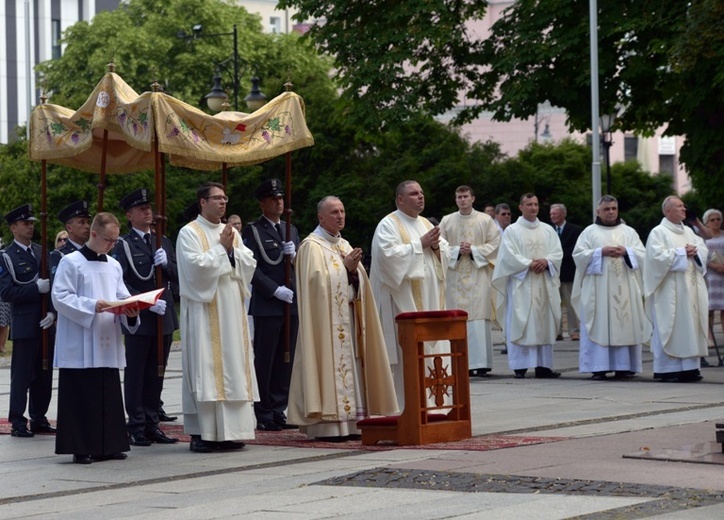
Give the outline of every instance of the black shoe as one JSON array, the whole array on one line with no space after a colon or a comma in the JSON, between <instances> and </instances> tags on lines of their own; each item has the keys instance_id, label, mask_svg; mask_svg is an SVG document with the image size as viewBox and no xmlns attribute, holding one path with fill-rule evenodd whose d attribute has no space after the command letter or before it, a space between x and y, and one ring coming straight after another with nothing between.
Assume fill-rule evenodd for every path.
<instances>
[{"instance_id":1,"label":"black shoe","mask_svg":"<svg viewBox=\"0 0 724 520\"><path fill-rule=\"evenodd\" d=\"M362 439L362 438L361 434L350 434L349 436L348 434L347 440L352 441L358 441Z\"/></svg>"},{"instance_id":2,"label":"black shoe","mask_svg":"<svg viewBox=\"0 0 724 520\"><path fill-rule=\"evenodd\" d=\"M614 378L615 379L620 380L624 380L633 378L635 375L635 373L630 371L615 371Z\"/></svg>"},{"instance_id":3,"label":"black shoe","mask_svg":"<svg viewBox=\"0 0 724 520\"><path fill-rule=\"evenodd\" d=\"M486 378L490 377L490 373L491 369L478 369L477 372L477 377Z\"/></svg>"},{"instance_id":4,"label":"black shoe","mask_svg":"<svg viewBox=\"0 0 724 520\"><path fill-rule=\"evenodd\" d=\"M140 446L144 447L151 446L152 442L143 432L134 432L129 434L129 441L130 445L135 446Z\"/></svg>"},{"instance_id":5,"label":"black shoe","mask_svg":"<svg viewBox=\"0 0 724 520\"><path fill-rule=\"evenodd\" d=\"M521 379L525 378L526 372L527 374L527 369L518 369L514 371L515 375L513 376L517 379Z\"/></svg>"},{"instance_id":6,"label":"black shoe","mask_svg":"<svg viewBox=\"0 0 724 520\"><path fill-rule=\"evenodd\" d=\"M535 374L535 378L550 379L557 378L561 376L561 372L555 372L550 369L546 367L536 367Z\"/></svg>"},{"instance_id":7,"label":"black shoe","mask_svg":"<svg viewBox=\"0 0 724 520\"><path fill-rule=\"evenodd\" d=\"M556 338L556 341L562 341L564 338L562 334L558 334Z\"/></svg>"},{"instance_id":8,"label":"black shoe","mask_svg":"<svg viewBox=\"0 0 724 520\"><path fill-rule=\"evenodd\" d=\"M89 455L86 455L76 454L74 455L73 456L73 462L77 464L90 464L93 462L93 458Z\"/></svg>"},{"instance_id":9,"label":"black shoe","mask_svg":"<svg viewBox=\"0 0 724 520\"><path fill-rule=\"evenodd\" d=\"M160 408L158 412L159 421L164 422L172 422L177 420L179 418L176 416L171 416L167 415L163 408Z\"/></svg>"},{"instance_id":10,"label":"black shoe","mask_svg":"<svg viewBox=\"0 0 724 520\"><path fill-rule=\"evenodd\" d=\"M57 432L56 428L51 425L47 422L40 424L31 424L31 428L30 428L33 433L54 434Z\"/></svg>"},{"instance_id":11,"label":"black shoe","mask_svg":"<svg viewBox=\"0 0 724 520\"><path fill-rule=\"evenodd\" d=\"M28 430L27 426L23 425L18 427L11 430L11 436L16 437L25 438L29 438L34 437L34 433L32 431Z\"/></svg>"},{"instance_id":12,"label":"black shoe","mask_svg":"<svg viewBox=\"0 0 724 520\"><path fill-rule=\"evenodd\" d=\"M507 348L503 348L501 351L501 354L506 355L508 354L508 352Z\"/></svg>"},{"instance_id":13,"label":"black shoe","mask_svg":"<svg viewBox=\"0 0 724 520\"><path fill-rule=\"evenodd\" d=\"M594 372L591 378L592 380L599 381L607 380L608 379L607 374L606 372Z\"/></svg>"},{"instance_id":14,"label":"black shoe","mask_svg":"<svg viewBox=\"0 0 724 520\"><path fill-rule=\"evenodd\" d=\"M276 422L274 423L278 426L283 430L290 430L297 429L300 428L296 425L290 424L286 422Z\"/></svg>"},{"instance_id":15,"label":"black shoe","mask_svg":"<svg viewBox=\"0 0 724 520\"><path fill-rule=\"evenodd\" d=\"M323 442L339 443L348 441L349 440L348 436L325 436L321 437L316 437L316 440Z\"/></svg>"},{"instance_id":16,"label":"black shoe","mask_svg":"<svg viewBox=\"0 0 724 520\"><path fill-rule=\"evenodd\" d=\"M711 367L711 365L705 357L701 357L700 364L701 367Z\"/></svg>"},{"instance_id":17,"label":"black shoe","mask_svg":"<svg viewBox=\"0 0 724 520\"><path fill-rule=\"evenodd\" d=\"M123 452L118 452L113 454L107 455L94 455L89 457L94 461L99 461L97 462L112 460L124 460L127 458L127 454Z\"/></svg>"},{"instance_id":18,"label":"black shoe","mask_svg":"<svg viewBox=\"0 0 724 520\"><path fill-rule=\"evenodd\" d=\"M256 429L260 431L281 431L283 428L279 425L273 422L259 422Z\"/></svg>"},{"instance_id":19,"label":"black shoe","mask_svg":"<svg viewBox=\"0 0 724 520\"><path fill-rule=\"evenodd\" d=\"M160 428L156 428L155 430L151 431L145 431L145 437L151 441L160 444L172 444L178 442L179 439L167 436Z\"/></svg>"},{"instance_id":20,"label":"black shoe","mask_svg":"<svg viewBox=\"0 0 724 520\"><path fill-rule=\"evenodd\" d=\"M205 441L203 441L199 435L191 435L190 447L190 451L198 453L211 453L215 450Z\"/></svg>"},{"instance_id":21,"label":"black shoe","mask_svg":"<svg viewBox=\"0 0 724 520\"><path fill-rule=\"evenodd\" d=\"M221 441L214 443L213 447L217 450L222 451L228 451L239 450L245 448L245 443L240 441Z\"/></svg>"}]
</instances>

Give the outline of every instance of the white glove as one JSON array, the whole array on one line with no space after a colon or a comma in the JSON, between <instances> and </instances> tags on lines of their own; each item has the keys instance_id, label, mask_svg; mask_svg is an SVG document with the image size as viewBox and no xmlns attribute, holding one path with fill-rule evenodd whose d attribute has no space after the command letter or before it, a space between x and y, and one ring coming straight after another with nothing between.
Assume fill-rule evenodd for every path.
<instances>
[{"instance_id":1,"label":"white glove","mask_svg":"<svg viewBox=\"0 0 724 520\"><path fill-rule=\"evenodd\" d=\"M164 299L159 299L156 304L150 307L149 310L152 312L162 316L165 314L166 310L167 303Z\"/></svg>"},{"instance_id":2,"label":"white glove","mask_svg":"<svg viewBox=\"0 0 724 520\"><path fill-rule=\"evenodd\" d=\"M159 266L166 267L168 263L167 254L163 248L160 248L155 251L154 256L154 265Z\"/></svg>"},{"instance_id":3,"label":"white glove","mask_svg":"<svg viewBox=\"0 0 724 520\"><path fill-rule=\"evenodd\" d=\"M285 286L279 286L274 292L273 296L287 303L292 303L294 294L293 291Z\"/></svg>"},{"instance_id":4,"label":"white glove","mask_svg":"<svg viewBox=\"0 0 724 520\"><path fill-rule=\"evenodd\" d=\"M48 279L37 279L36 283L41 294L45 294L49 292L50 290L50 280Z\"/></svg>"},{"instance_id":5,"label":"white glove","mask_svg":"<svg viewBox=\"0 0 724 520\"><path fill-rule=\"evenodd\" d=\"M55 314L51 312L48 312L45 317L39 322L39 326L43 329L47 329L51 327L53 324L55 320Z\"/></svg>"},{"instance_id":6,"label":"white glove","mask_svg":"<svg viewBox=\"0 0 724 520\"><path fill-rule=\"evenodd\" d=\"M294 256L295 254L295 246L294 242L290 241L286 242L283 242L283 254L288 255L290 255Z\"/></svg>"}]
</instances>

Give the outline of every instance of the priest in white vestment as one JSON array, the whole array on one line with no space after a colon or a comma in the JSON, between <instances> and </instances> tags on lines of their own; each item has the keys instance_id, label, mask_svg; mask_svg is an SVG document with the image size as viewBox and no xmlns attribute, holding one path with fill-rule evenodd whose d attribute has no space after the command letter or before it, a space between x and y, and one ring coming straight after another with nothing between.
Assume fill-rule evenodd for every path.
<instances>
[{"instance_id":1,"label":"priest in white vestment","mask_svg":"<svg viewBox=\"0 0 724 520\"><path fill-rule=\"evenodd\" d=\"M654 328L650 343L654 358L654 377L666 382L671 381L689 382L700 380L700 358L708 354L708 294L704 279L708 255L708 249L702 239L683 223L686 216L686 208L682 200L675 196L668 196L662 204L664 217L659 225L652 230L647 240L644 270L645 310Z\"/></svg>"},{"instance_id":2,"label":"priest in white vestment","mask_svg":"<svg viewBox=\"0 0 724 520\"><path fill-rule=\"evenodd\" d=\"M177 242L177 256L181 302L181 332L183 377L182 400L185 433L191 435L190 451L207 453L215 450L238 449L244 446L244 442L233 442L254 438L254 423L253 401L258 400L258 394L244 298L249 297L249 286L256 264L253 254L242 242L240 235L232 225L222 223L227 201L223 185L216 183L205 183L197 192L200 215L180 230Z\"/></svg>"},{"instance_id":3,"label":"priest in white vestment","mask_svg":"<svg viewBox=\"0 0 724 520\"><path fill-rule=\"evenodd\" d=\"M440 235L440 229L421 216L425 203L423 190L416 181L408 180L399 184L396 190L396 200L397 210L383 218L376 228L372 243L372 257L370 279L374 296L378 306L394 380L398 403L404 410L404 381L402 351L399 344L395 317L402 312L445 310L445 281L449 255L448 243ZM428 354L450 352L449 340L424 343ZM428 360L432 367L432 357Z\"/></svg>"},{"instance_id":4,"label":"priest in white vestment","mask_svg":"<svg viewBox=\"0 0 724 520\"><path fill-rule=\"evenodd\" d=\"M356 422L372 415L391 415L399 413L389 361L377 310L366 273L361 263L362 253L361 248L354 248L339 235L345 224L344 204L336 197L330 196L321 200L318 206L319 226L300 244L295 261L299 316L299 329L291 381L288 415L290 423L299 425L301 431L309 436L332 441L341 441L359 438Z\"/></svg>"},{"instance_id":5,"label":"priest in white vestment","mask_svg":"<svg viewBox=\"0 0 724 520\"><path fill-rule=\"evenodd\" d=\"M559 238L551 226L543 223L537 218L539 207L537 196L528 192L521 197L519 208L522 216L513 224L506 229L502 239L493 276L493 286L498 292L496 306L497 318L504 330L509 366L514 372L516 378L524 378L528 369L535 368L535 378L555 378L560 376L560 372L553 372L553 344L556 338L561 317L559 286L559 270L563 254Z\"/></svg>"},{"instance_id":6,"label":"priest in white vestment","mask_svg":"<svg viewBox=\"0 0 724 520\"><path fill-rule=\"evenodd\" d=\"M450 245L450 260L448 266L446 285L446 309L464 309L468 314L467 328L468 356L470 375L485 377L492 368L493 343L491 330L492 312L492 293L491 278L500 241L500 233L494 220L488 214L476 211L473 207L475 199L472 189L468 186L461 186L456 189L455 198L459 211L445 216L440 223L441 235Z\"/></svg>"},{"instance_id":7,"label":"priest in white vestment","mask_svg":"<svg viewBox=\"0 0 724 520\"><path fill-rule=\"evenodd\" d=\"M573 284L572 301L580 318L580 331L579 370L583 373L592 373L593 380L604 380L608 377L607 373L613 371L615 379L625 379L642 371L642 343L647 339L644 335L648 328L643 303L643 282L641 273L644 262L645 248L636 231L622 222L618 216L618 202L613 196L605 195L598 202L596 223L585 228L578 239L572 255L577 268Z\"/></svg>"}]
</instances>

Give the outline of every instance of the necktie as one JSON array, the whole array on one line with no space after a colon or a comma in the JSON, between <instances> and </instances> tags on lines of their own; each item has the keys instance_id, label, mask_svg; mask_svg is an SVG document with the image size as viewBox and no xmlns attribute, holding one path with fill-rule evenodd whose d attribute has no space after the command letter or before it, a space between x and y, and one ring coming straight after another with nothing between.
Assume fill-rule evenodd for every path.
<instances>
[{"instance_id":1,"label":"necktie","mask_svg":"<svg viewBox=\"0 0 724 520\"><path fill-rule=\"evenodd\" d=\"M28 254L35 259L35 256L33 252L32 247L28 246L26 250L27 250Z\"/></svg>"},{"instance_id":2,"label":"necktie","mask_svg":"<svg viewBox=\"0 0 724 520\"><path fill-rule=\"evenodd\" d=\"M282 235L280 223L276 223L274 226L278 234L281 241L283 241L283 235Z\"/></svg>"},{"instance_id":3,"label":"necktie","mask_svg":"<svg viewBox=\"0 0 724 520\"><path fill-rule=\"evenodd\" d=\"M557 233L560 237L562 234L562 228L560 227L555 228L557 229Z\"/></svg>"},{"instance_id":4,"label":"necktie","mask_svg":"<svg viewBox=\"0 0 724 520\"><path fill-rule=\"evenodd\" d=\"M151 233L146 233L145 235L144 233L144 238L145 242L149 249L149 250L153 251L151 243L150 234Z\"/></svg>"}]
</instances>

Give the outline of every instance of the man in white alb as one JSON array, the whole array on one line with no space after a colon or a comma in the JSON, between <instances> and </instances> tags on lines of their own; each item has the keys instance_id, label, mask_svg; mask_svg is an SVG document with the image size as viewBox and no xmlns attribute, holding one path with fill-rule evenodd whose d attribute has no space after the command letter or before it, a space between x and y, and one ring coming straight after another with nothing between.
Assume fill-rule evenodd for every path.
<instances>
[{"instance_id":1,"label":"man in white alb","mask_svg":"<svg viewBox=\"0 0 724 520\"><path fill-rule=\"evenodd\" d=\"M183 376L182 399L184 418L184 431L191 436L190 451L205 453L219 450L238 449L245 445L241 440L254 438L255 421L253 403L258 397L244 298L249 296L249 286L256 264L252 252L244 245L238 232L231 224L221 222L228 200L222 184L207 182L196 191L200 215L180 230L177 242L177 257L181 303L181 331Z\"/></svg>"},{"instance_id":2,"label":"man in white alb","mask_svg":"<svg viewBox=\"0 0 724 520\"><path fill-rule=\"evenodd\" d=\"M662 208L664 216L660 224L651 231L647 240L644 273L645 310L654 327L650 342L654 358L654 377L665 382L675 381L688 382L701 380L700 370L700 358L708 354L708 294L704 279L708 255L708 249L702 239L682 222L686 217L686 208L680 197L670 196L663 201Z\"/></svg>"},{"instance_id":3,"label":"man in white alb","mask_svg":"<svg viewBox=\"0 0 724 520\"><path fill-rule=\"evenodd\" d=\"M420 216L426 205L423 190L415 180L407 180L399 184L396 190L396 210L382 219L376 228L372 243L371 283L374 296L378 306L394 380L399 407L404 409L404 383L401 348L398 343L395 315L404 312L439 310L445 309L445 280L449 256L448 242L440 236L440 228L432 225L426 218ZM429 353L440 352L449 352L449 341L439 341L426 344Z\"/></svg>"},{"instance_id":4,"label":"man in white alb","mask_svg":"<svg viewBox=\"0 0 724 520\"><path fill-rule=\"evenodd\" d=\"M450 245L450 261L448 267L446 286L446 308L451 309L461 309L467 311L468 356L470 375L485 377L492 368L492 345L491 324L492 316L491 277L500 240L500 233L493 219L488 215L475 210L473 206L475 199L472 189L468 186L460 186L456 189L455 200L460 211L444 216L440 224L441 235Z\"/></svg>"},{"instance_id":5,"label":"man in white alb","mask_svg":"<svg viewBox=\"0 0 724 520\"><path fill-rule=\"evenodd\" d=\"M509 366L514 372L516 378L524 378L528 368L535 368L535 378L555 378L560 376L560 372L553 372L553 345L555 341L561 316L559 288L559 270L563 254L559 238L553 228L543 223L537 218L539 206L537 197L530 192L521 196L519 208L522 216L513 224L507 228L503 235L493 276L493 286L498 292L496 309L498 320L504 329Z\"/></svg>"},{"instance_id":6,"label":"man in white alb","mask_svg":"<svg viewBox=\"0 0 724 520\"><path fill-rule=\"evenodd\" d=\"M624 379L642 371L642 346L647 320L644 312L642 291L643 283L641 274L644 261L645 249L636 231L622 222L618 215L618 202L612 195L604 195L598 202L596 222L585 228L579 237L572 254L576 269L571 298L580 318L580 333L579 370L583 373L592 373L593 380L606 380L608 372L613 371L615 379Z\"/></svg>"}]
</instances>

